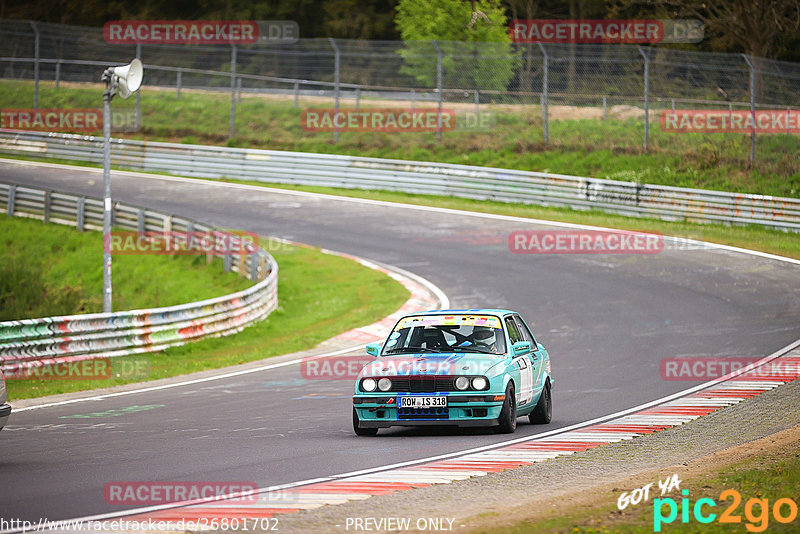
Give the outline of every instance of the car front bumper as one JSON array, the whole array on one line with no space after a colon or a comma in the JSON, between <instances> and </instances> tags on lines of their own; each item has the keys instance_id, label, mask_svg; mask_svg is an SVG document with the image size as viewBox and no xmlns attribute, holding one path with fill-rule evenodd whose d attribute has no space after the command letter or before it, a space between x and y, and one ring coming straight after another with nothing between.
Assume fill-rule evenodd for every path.
<instances>
[{"instance_id":1,"label":"car front bumper","mask_svg":"<svg viewBox=\"0 0 800 534\"><path fill-rule=\"evenodd\" d=\"M441 408L419 409L397 409L397 395L354 395L353 404L359 419L359 426L363 428L386 428L394 426L445 426L474 427L497 426L505 397L492 393L481 392L473 394L448 395L448 405L445 410Z\"/></svg>"},{"instance_id":2,"label":"car front bumper","mask_svg":"<svg viewBox=\"0 0 800 534\"><path fill-rule=\"evenodd\" d=\"M9 418L12 409L9 404L2 404L0 407L0 431L5 426Z\"/></svg>"}]
</instances>

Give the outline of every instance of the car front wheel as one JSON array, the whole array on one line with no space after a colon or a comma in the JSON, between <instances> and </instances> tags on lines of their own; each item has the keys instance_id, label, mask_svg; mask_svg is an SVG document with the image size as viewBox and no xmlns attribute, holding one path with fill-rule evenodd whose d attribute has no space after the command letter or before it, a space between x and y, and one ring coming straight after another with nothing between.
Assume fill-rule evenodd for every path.
<instances>
[{"instance_id":1,"label":"car front wheel","mask_svg":"<svg viewBox=\"0 0 800 534\"><path fill-rule=\"evenodd\" d=\"M378 432L378 428L364 428L360 427L359 423L359 419L355 408L353 408L353 428L356 435L361 436L375 436Z\"/></svg>"},{"instance_id":2,"label":"car front wheel","mask_svg":"<svg viewBox=\"0 0 800 534\"><path fill-rule=\"evenodd\" d=\"M551 387L549 379L545 383L542 393L536 406L529 416L529 419L532 424L547 424L551 422L552 416L552 406Z\"/></svg>"},{"instance_id":3,"label":"car front wheel","mask_svg":"<svg viewBox=\"0 0 800 534\"><path fill-rule=\"evenodd\" d=\"M517 425L517 417L515 393L513 384L510 381L506 389L505 400L498 420L500 425L496 429L498 433L514 433Z\"/></svg>"}]
</instances>

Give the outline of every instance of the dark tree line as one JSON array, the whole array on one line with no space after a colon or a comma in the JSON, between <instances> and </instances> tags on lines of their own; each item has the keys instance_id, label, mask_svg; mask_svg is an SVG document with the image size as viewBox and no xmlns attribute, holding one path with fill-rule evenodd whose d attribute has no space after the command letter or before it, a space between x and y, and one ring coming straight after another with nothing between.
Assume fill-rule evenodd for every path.
<instances>
[{"instance_id":1,"label":"dark tree line","mask_svg":"<svg viewBox=\"0 0 800 534\"><path fill-rule=\"evenodd\" d=\"M24 19L87 26L102 26L107 20L128 19L222 19L293 20L299 24L302 37L331 37L357 39L398 40L401 36L394 19L399 2L425 3L430 0L172 0L167 2L157 0L0 0L0 18ZM682 46L686 48L722 52L742 52L754 55L790 61L800 61L800 0L502 0L508 19L555 18L697 18L706 25L706 38L702 43ZM463 0L479 12L481 0ZM477 17L474 24L482 24L482 19Z\"/></svg>"}]
</instances>

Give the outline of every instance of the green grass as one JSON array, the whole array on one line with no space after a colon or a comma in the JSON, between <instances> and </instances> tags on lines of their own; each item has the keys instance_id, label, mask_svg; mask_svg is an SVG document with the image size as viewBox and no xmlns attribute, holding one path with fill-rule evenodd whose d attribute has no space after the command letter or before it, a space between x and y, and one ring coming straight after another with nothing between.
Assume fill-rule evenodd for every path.
<instances>
[{"instance_id":1,"label":"green grass","mask_svg":"<svg viewBox=\"0 0 800 534\"><path fill-rule=\"evenodd\" d=\"M316 249L274 243L268 248L279 264L279 307L265 320L255 324L232 336L208 339L172 348L160 353L114 358L112 364L122 369L136 365L147 372L144 379L151 380L245 363L309 348L343 331L377 321L399 308L410 294L403 286L391 278L348 259L322 253ZM124 384L141 381L143 377L136 376L99 380L11 380L7 382L9 398L13 400ZM187 277L183 275L197 284L198 276Z\"/></svg>"},{"instance_id":2,"label":"green grass","mask_svg":"<svg viewBox=\"0 0 800 534\"><path fill-rule=\"evenodd\" d=\"M710 475L688 477L680 483L681 490L689 490L689 514L687 523L682 523L681 506L683 496L677 489L662 497L674 499L678 508L678 515L671 524L661 524L661 533L678 534L713 532L743 533L766 526L765 533L796 533L800 524L800 515L791 522L784 524L775 520L772 511L775 501L787 497L800 506L800 455L790 447L780 453L758 456L728 466ZM608 500L615 502L601 506L593 506L561 515L538 518L534 521L523 521L514 525L480 530L492 534L576 533L595 534L617 533L650 534L654 533L654 498L661 498L658 486L655 482L650 491L650 501L630 506L620 512L617 508L616 500L622 492L609 496ZM731 510L733 516L740 516L741 523L719 523L720 516L734 502L732 497L720 498L720 494L727 489L737 490L741 498L738 507ZM703 514L716 513L715 521L706 525L697 521L692 512L695 503L702 498L711 498L716 504L715 509L705 505L702 510ZM758 506L752 506L750 519L744 514L749 499L768 499L770 515L764 523ZM791 513L788 505L782 505L782 515L787 516ZM665 503L662 514L667 517L669 510Z\"/></svg>"},{"instance_id":3,"label":"green grass","mask_svg":"<svg viewBox=\"0 0 800 534\"><path fill-rule=\"evenodd\" d=\"M459 130L445 133L440 145L434 133L342 132L338 144L332 143L332 133L305 132L299 124L303 107L332 107L331 101L301 101L300 109L293 108L292 100L244 96L236 109L236 136L228 140L230 96L220 93L183 92L179 100L172 91L149 90L145 85L141 93L143 128L139 133L122 136L148 140L193 143L455 163L550 172L651 183L793 197L800 197L800 136L780 134L759 136L755 167L747 169L750 140L747 134L674 134L661 132L657 121L652 121L648 154L642 151L643 119L610 119L606 121L591 119L554 120L550 121L550 142L544 145L540 109L531 105L485 105L482 109L496 112L496 126L489 131ZM40 85L40 107L100 107L102 92L100 87L62 87L56 91L52 82ZM0 85L0 108L30 107L32 103L32 82L2 81ZM112 105L115 112L132 111L133 101L116 99ZM352 101L343 101L342 107L352 107ZM362 101L362 107L381 103Z\"/></svg>"},{"instance_id":4,"label":"green grass","mask_svg":"<svg viewBox=\"0 0 800 534\"><path fill-rule=\"evenodd\" d=\"M65 225L43 223L35 220L0 215L0 258L0 321L49 316L102 312L102 233L93 231L79 232ZM205 256L125 255L114 256L112 265L113 283L113 305L114 311L175 305L215 297L245 289L251 282L232 273L224 273L220 259L207 266Z\"/></svg>"}]
</instances>

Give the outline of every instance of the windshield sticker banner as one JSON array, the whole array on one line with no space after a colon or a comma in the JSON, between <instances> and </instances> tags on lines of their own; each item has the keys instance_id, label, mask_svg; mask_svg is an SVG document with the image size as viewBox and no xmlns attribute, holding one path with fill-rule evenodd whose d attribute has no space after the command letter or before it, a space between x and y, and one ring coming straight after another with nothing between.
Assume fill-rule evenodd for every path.
<instances>
[{"instance_id":1,"label":"windshield sticker banner","mask_svg":"<svg viewBox=\"0 0 800 534\"><path fill-rule=\"evenodd\" d=\"M501 328L499 318L493 316L475 315L436 315L434 316L419 316L407 317L401 320L394 329L399 330L404 328L424 326L449 326L453 325L458 326L485 326L493 328Z\"/></svg>"}]
</instances>

